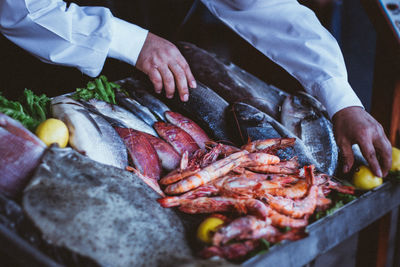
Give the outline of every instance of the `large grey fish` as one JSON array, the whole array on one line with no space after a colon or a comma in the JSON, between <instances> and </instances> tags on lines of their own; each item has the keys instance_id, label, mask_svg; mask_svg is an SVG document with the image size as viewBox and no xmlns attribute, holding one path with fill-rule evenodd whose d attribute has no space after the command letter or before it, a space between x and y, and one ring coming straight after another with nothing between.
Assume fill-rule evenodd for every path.
<instances>
[{"instance_id":1,"label":"large grey fish","mask_svg":"<svg viewBox=\"0 0 400 267\"><path fill-rule=\"evenodd\" d=\"M310 152L304 144L301 139L300 139L289 131L282 125L267 114L245 103L238 102L233 104L233 114L240 130L244 142L263 139L287 137L292 138L297 138L292 152L289 148L284 150L284 155L278 155L287 158L297 156L301 166L313 164L320 170L320 165L313 157Z\"/></svg>"},{"instance_id":2,"label":"large grey fish","mask_svg":"<svg viewBox=\"0 0 400 267\"><path fill-rule=\"evenodd\" d=\"M125 168L128 164L128 158L126 148L118 134L108 122L99 115L90 112L80 103L68 97L63 96L59 96L51 99L51 109L53 117L57 118L63 121L67 126L70 134L69 143L74 149L83 154L96 161L121 168Z\"/></svg>"},{"instance_id":3,"label":"large grey fish","mask_svg":"<svg viewBox=\"0 0 400 267\"><path fill-rule=\"evenodd\" d=\"M112 119L117 121L121 125L114 125L122 127L134 129L143 132L145 132L154 136L158 136L154 129L136 116L132 113L125 109L117 105L112 105L104 101L99 100L95 99L92 99L87 102L92 106L99 112L105 116Z\"/></svg>"},{"instance_id":4,"label":"large grey fish","mask_svg":"<svg viewBox=\"0 0 400 267\"><path fill-rule=\"evenodd\" d=\"M146 82L138 79L126 78L118 83L121 84L122 88L126 89L129 93L131 97L132 97L142 105L148 108L151 112L155 114L157 118L163 121L167 121L164 115L165 112L170 110L168 106L167 106L160 100L149 92L153 90L153 86Z\"/></svg>"},{"instance_id":5,"label":"large grey fish","mask_svg":"<svg viewBox=\"0 0 400 267\"><path fill-rule=\"evenodd\" d=\"M229 104L215 92L200 82L197 82L197 88L193 89L189 89L189 100L186 102L182 102L176 95L172 100L165 99L168 105L177 109L176 111L193 120L215 140L237 142L237 138L233 135L232 120L231 116L229 116L228 111Z\"/></svg>"},{"instance_id":6,"label":"large grey fish","mask_svg":"<svg viewBox=\"0 0 400 267\"><path fill-rule=\"evenodd\" d=\"M135 100L127 96L123 93L118 91L115 92L116 98L118 103L127 109L131 112L136 116L141 119L146 123L152 127L154 123L158 121L157 119L151 112L148 108L142 105Z\"/></svg>"},{"instance_id":7,"label":"large grey fish","mask_svg":"<svg viewBox=\"0 0 400 267\"><path fill-rule=\"evenodd\" d=\"M230 103L239 102L247 103L266 113L276 119L279 119L279 106L288 94L280 90L273 86L267 84L256 77L245 71L232 63L225 63L212 54L190 43L182 42L178 44L182 53L187 60L196 79L202 82L216 92L223 98Z\"/></svg>"},{"instance_id":8,"label":"large grey fish","mask_svg":"<svg viewBox=\"0 0 400 267\"><path fill-rule=\"evenodd\" d=\"M113 167L107 168L102 164L92 161L70 149L51 148L46 153L31 182L24 192L22 203L25 211L42 233L45 240L57 246L67 248L76 253L89 257L94 260L101 266L177 266L181 259L194 260L186 240L184 226L174 210L162 208L157 202L159 195L134 174Z\"/></svg>"},{"instance_id":9,"label":"large grey fish","mask_svg":"<svg viewBox=\"0 0 400 267\"><path fill-rule=\"evenodd\" d=\"M0 113L0 191L9 196L16 197L23 189L29 180L31 174L38 164L43 153L47 146L38 138L28 130L19 122L11 118L4 114Z\"/></svg>"},{"instance_id":10,"label":"large grey fish","mask_svg":"<svg viewBox=\"0 0 400 267\"><path fill-rule=\"evenodd\" d=\"M284 101L282 105L281 118L282 124L289 130L302 140L312 155L320 165L320 170L329 175L333 175L337 169L339 152L335 140L333 130L333 126L330 120L325 117L320 111L309 106L312 105L307 101L304 96L288 96Z\"/></svg>"}]
</instances>

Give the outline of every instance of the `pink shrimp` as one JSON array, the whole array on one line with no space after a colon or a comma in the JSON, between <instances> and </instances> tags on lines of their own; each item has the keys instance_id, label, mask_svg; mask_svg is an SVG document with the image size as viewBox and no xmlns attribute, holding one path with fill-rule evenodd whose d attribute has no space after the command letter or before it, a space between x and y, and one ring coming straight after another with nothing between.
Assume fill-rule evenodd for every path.
<instances>
[{"instance_id":1,"label":"pink shrimp","mask_svg":"<svg viewBox=\"0 0 400 267\"><path fill-rule=\"evenodd\" d=\"M180 199L179 202L180 205L179 208L183 212L192 214L203 213L226 212L235 212L241 214L253 214L258 217L262 219L266 219L268 212L269 208L262 202L258 200L254 199L239 199L223 197L213 197L209 198L205 197L201 197L196 199Z\"/></svg>"},{"instance_id":2,"label":"pink shrimp","mask_svg":"<svg viewBox=\"0 0 400 267\"><path fill-rule=\"evenodd\" d=\"M210 181L227 174L234 168L238 166L248 158L241 158L249 152L245 151L240 151L229 156L225 158L215 162L204 168L195 174L189 177L174 184L168 186L164 191L168 194L178 194L183 193L198 187Z\"/></svg>"},{"instance_id":3,"label":"pink shrimp","mask_svg":"<svg viewBox=\"0 0 400 267\"><path fill-rule=\"evenodd\" d=\"M278 197L267 194L266 193L265 198L270 206L274 209L283 214L290 216L294 218L301 218L308 215L311 215L314 211L316 207L318 198L318 190L319 190L318 186L314 184L313 166L309 166L305 168L306 179L309 186L308 195L304 199L298 200L294 200L282 197Z\"/></svg>"},{"instance_id":4,"label":"pink shrimp","mask_svg":"<svg viewBox=\"0 0 400 267\"><path fill-rule=\"evenodd\" d=\"M257 140L249 143L241 147L242 150L246 150L250 152L258 151L262 151L267 153L288 147L293 146L295 142L295 138L275 138L271 139Z\"/></svg>"}]
</instances>

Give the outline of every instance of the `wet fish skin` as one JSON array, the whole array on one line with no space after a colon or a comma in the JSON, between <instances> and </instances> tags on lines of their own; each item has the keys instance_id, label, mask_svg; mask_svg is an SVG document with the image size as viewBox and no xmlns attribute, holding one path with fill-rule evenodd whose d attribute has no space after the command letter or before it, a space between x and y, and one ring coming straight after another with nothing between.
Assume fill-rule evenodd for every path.
<instances>
[{"instance_id":1,"label":"wet fish skin","mask_svg":"<svg viewBox=\"0 0 400 267\"><path fill-rule=\"evenodd\" d=\"M132 129L126 128L122 128L116 127L116 130L120 136L123 140L125 144L128 149L130 156L133 162L136 169L144 175L152 179L159 180L161 173L161 164L155 149L150 143L144 134L138 131Z\"/></svg>"},{"instance_id":2,"label":"wet fish skin","mask_svg":"<svg viewBox=\"0 0 400 267\"><path fill-rule=\"evenodd\" d=\"M152 84L146 82L138 79L128 78L120 82L121 86L128 91L129 95L142 105L148 108L151 112L155 114L158 119L162 121L166 121L164 114L165 112L170 110L169 107L156 97L150 93L153 89Z\"/></svg>"},{"instance_id":3,"label":"wet fish skin","mask_svg":"<svg viewBox=\"0 0 400 267\"><path fill-rule=\"evenodd\" d=\"M320 165L320 170L329 175L333 175L336 171L338 163L339 151L334 137L333 126L330 120L325 117L322 110L316 109L318 106L318 102L309 98L305 94L286 97L282 105L281 120L284 126L302 140L314 158Z\"/></svg>"},{"instance_id":4,"label":"wet fish skin","mask_svg":"<svg viewBox=\"0 0 400 267\"><path fill-rule=\"evenodd\" d=\"M154 123L158 121L156 117L152 114L148 108L140 104L135 100L126 96L124 93L117 91L116 90L115 95L118 103L127 109L131 112L136 116L141 119L146 123L152 127Z\"/></svg>"},{"instance_id":5,"label":"wet fish skin","mask_svg":"<svg viewBox=\"0 0 400 267\"><path fill-rule=\"evenodd\" d=\"M181 158L174 148L169 144L163 140L157 137L144 133L143 133L146 137L147 139L154 148L161 162L162 167L169 171L171 171L177 168L180 162Z\"/></svg>"},{"instance_id":6,"label":"wet fish skin","mask_svg":"<svg viewBox=\"0 0 400 267\"><path fill-rule=\"evenodd\" d=\"M300 166L310 165L312 164L319 169L319 164L312 156L310 152L301 139L294 135L278 122L268 115L261 111L245 103L238 102L233 104L233 112L245 142L249 139L253 141L263 139L288 137L289 138L295 138L296 140L293 148L287 148L279 152L278 156L288 159L292 158L293 156L297 156L299 161Z\"/></svg>"},{"instance_id":7,"label":"wet fish skin","mask_svg":"<svg viewBox=\"0 0 400 267\"><path fill-rule=\"evenodd\" d=\"M180 128L172 124L163 122L157 122L153 125L159 135L166 141L181 155L187 150L188 153L190 157L195 151L199 149L199 147L190 135Z\"/></svg>"},{"instance_id":8,"label":"wet fish skin","mask_svg":"<svg viewBox=\"0 0 400 267\"><path fill-rule=\"evenodd\" d=\"M183 258L195 259L192 255L185 236L185 230L181 220L173 210L162 208L156 201L160 196L137 176L124 170L103 165L87 158L69 148L61 149L52 148L47 151L30 184L24 192L22 203L25 212L41 232L42 237L57 247L67 248L72 251L91 258L100 266L176 266L178 259Z\"/></svg>"},{"instance_id":9,"label":"wet fish skin","mask_svg":"<svg viewBox=\"0 0 400 267\"><path fill-rule=\"evenodd\" d=\"M185 42L179 42L178 46L188 63L196 79L202 82L211 88L229 103L240 102L248 103L271 116L275 119L279 119L279 106L283 100L288 94L280 90L273 86L267 84L256 77L245 71L232 63L226 64L216 56L192 44Z\"/></svg>"},{"instance_id":10,"label":"wet fish skin","mask_svg":"<svg viewBox=\"0 0 400 267\"><path fill-rule=\"evenodd\" d=\"M104 101L99 100L95 99L92 99L87 102L102 114L115 120L121 124L117 125L111 125L125 128L129 128L133 129L150 134L150 135L157 136L157 134L154 129L132 113L125 109L117 105L112 105Z\"/></svg>"},{"instance_id":11,"label":"wet fish skin","mask_svg":"<svg viewBox=\"0 0 400 267\"><path fill-rule=\"evenodd\" d=\"M174 110L196 122L213 140L231 142L235 143L239 141L233 133L234 129L232 126L232 118L228 112L229 104L225 100L212 90L197 80L197 88L193 89L189 89L189 99L187 102L183 102L176 96L172 99L163 99L169 106L174 107Z\"/></svg>"},{"instance_id":12,"label":"wet fish skin","mask_svg":"<svg viewBox=\"0 0 400 267\"><path fill-rule=\"evenodd\" d=\"M0 185L0 191L10 197L17 197L22 191L29 180L32 173L39 163L40 159L46 148L45 144L28 130L20 123L4 114L0 113Z\"/></svg>"},{"instance_id":13,"label":"wet fish skin","mask_svg":"<svg viewBox=\"0 0 400 267\"><path fill-rule=\"evenodd\" d=\"M197 145L201 148L205 148L205 143L211 140L203 130L200 126L198 126L195 122L184 116L176 112L168 111L166 111L165 114L166 119L171 123L177 126L186 132L196 141Z\"/></svg>"},{"instance_id":14,"label":"wet fish skin","mask_svg":"<svg viewBox=\"0 0 400 267\"><path fill-rule=\"evenodd\" d=\"M87 156L93 160L120 168L125 168L128 164L128 158L126 148L122 140L113 128L105 119L98 115L90 112L80 103L68 97L63 96L59 96L51 99L51 110L53 117L62 120L67 126L70 134L69 143L71 146L79 152Z\"/></svg>"}]
</instances>

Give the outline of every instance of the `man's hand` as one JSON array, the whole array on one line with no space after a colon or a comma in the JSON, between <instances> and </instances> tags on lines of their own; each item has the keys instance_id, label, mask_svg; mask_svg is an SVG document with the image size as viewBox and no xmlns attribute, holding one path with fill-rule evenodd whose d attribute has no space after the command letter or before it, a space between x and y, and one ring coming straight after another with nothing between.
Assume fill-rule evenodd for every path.
<instances>
[{"instance_id":1,"label":"man's hand","mask_svg":"<svg viewBox=\"0 0 400 267\"><path fill-rule=\"evenodd\" d=\"M196 88L196 82L190 69L188 64L175 45L168 41L149 32L139 56L135 67L147 74L152 82L157 93L161 93L162 88L164 87L167 98L172 98L174 94L176 84L181 100L183 101L187 101L189 96L188 85L192 88Z\"/></svg>"},{"instance_id":2,"label":"man's hand","mask_svg":"<svg viewBox=\"0 0 400 267\"><path fill-rule=\"evenodd\" d=\"M333 117L333 122L336 141L341 151L344 161L343 171L346 173L350 170L354 162L354 158L351 146L354 144L358 144L364 157L368 162L372 171L376 176L381 177L386 176L391 166L392 151L390 142L387 138L381 125L369 114L362 107L348 107L337 112Z\"/></svg>"}]
</instances>

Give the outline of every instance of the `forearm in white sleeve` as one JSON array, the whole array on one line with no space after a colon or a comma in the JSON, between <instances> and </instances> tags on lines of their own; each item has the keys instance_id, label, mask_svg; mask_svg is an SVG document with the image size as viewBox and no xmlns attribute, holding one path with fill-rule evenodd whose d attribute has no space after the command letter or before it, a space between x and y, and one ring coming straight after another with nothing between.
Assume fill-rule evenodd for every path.
<instances>
[{"instance_id":1,"label":"forearm in white sleeve","mask_svg":"<svg viewBox=\"0 0 400 267\"><path fill-rule=\"evenodd\" d=\"M321 25L313 12L300 4L295 0L201 0L213 14L274 62L281 66L299 81L308 93L316 97L326 108L331 118L337 111L350 106L362 106L361 102L352 89L347 80L347 72L341 51L336 41L330 33Z\"/></svg>"},{"instance_id":2,"label":"forearm in white sleeve","mask_svg":"<svg viewBox=\"0 0 400 267\"><path fill-rule=\"evenodd\" d=\"M113 17L109 9L102 7L81 7L74 4L67 5L63 0L0 0L0 32L16 44L39 58L44 62L74 67L86 74L93 77L98 75L101 71L107 56L122 60L134 66L148 32L137 26Z\"/></svg>"}]
</instances>

